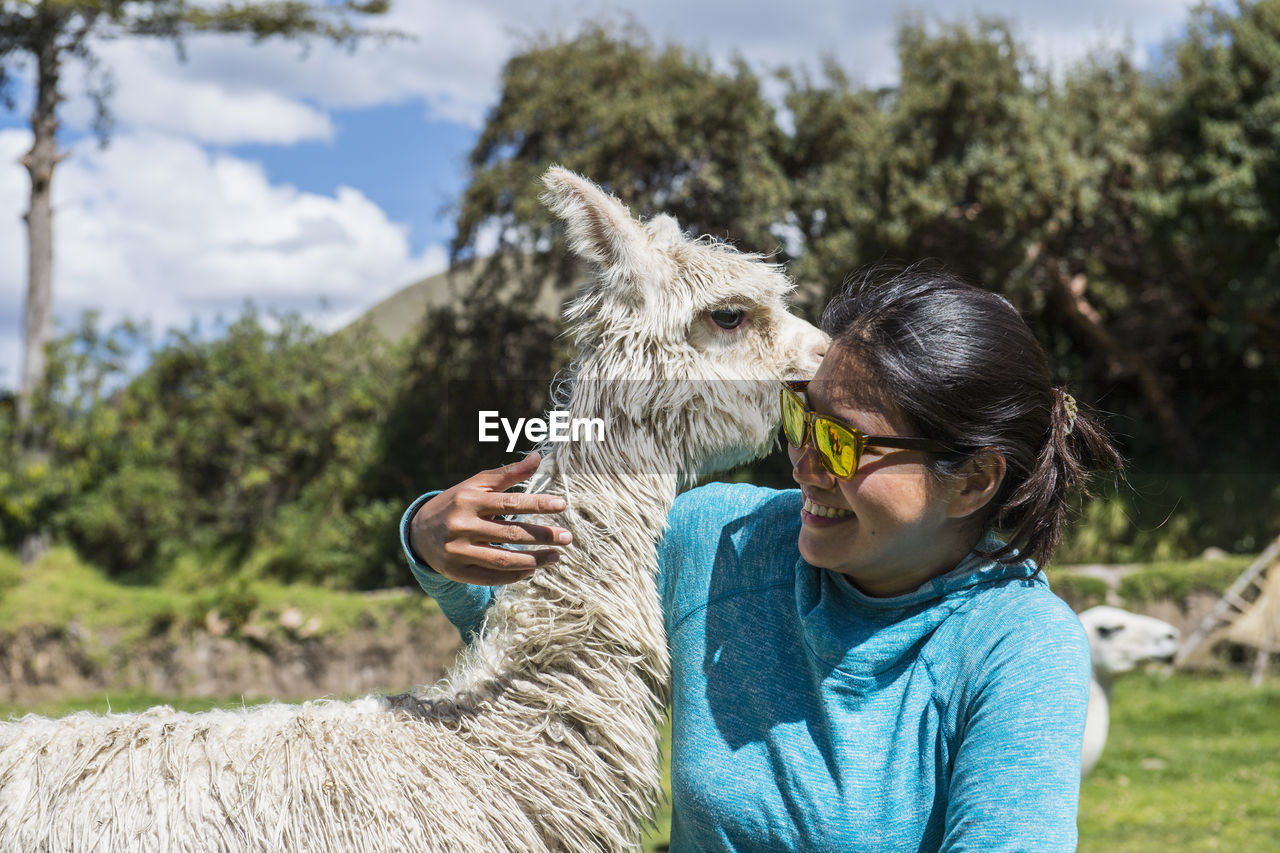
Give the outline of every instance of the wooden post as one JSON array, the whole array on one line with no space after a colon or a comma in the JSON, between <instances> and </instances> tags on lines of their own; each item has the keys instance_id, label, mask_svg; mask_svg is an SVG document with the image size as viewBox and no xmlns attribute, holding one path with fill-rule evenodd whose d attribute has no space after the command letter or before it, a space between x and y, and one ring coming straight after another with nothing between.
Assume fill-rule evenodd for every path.
<instances>
[{"instance_id":1,"label":"wooden post","mask_svg":"<svg viewBox=\"0 0 1280 853\"><path fill-rule=\"evenodd\" d=\"M1260 687L1263 681L1264 677L1273 649L1269 639L1262 647L1258 649L1250 682L1253 687Z\"/></svg>"}]
</instances>

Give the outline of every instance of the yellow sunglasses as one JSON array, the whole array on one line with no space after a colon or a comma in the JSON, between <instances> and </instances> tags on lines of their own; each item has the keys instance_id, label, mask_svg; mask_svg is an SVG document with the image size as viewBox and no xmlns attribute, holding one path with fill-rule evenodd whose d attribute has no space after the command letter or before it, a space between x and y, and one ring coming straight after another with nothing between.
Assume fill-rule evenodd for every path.
<instances>
[{"instance_id":1,"label":"yellow sunglasses","mask_svg":"<svg viewBox=\"0 0 1280 853\"><path fill-rule=\"evenodd\" d=\"M800 450L810 438L823 467L838 478L845 479L853 477L857 470L863 453L867 447L883 447L938 452L949 450L946 445L930 439L914 437L867 435L860 430L829 417L817 414L808 408L800 394L807 388L808 380L784 382L780 394L783 430L790 444Z\"/></svg>"}]
</instances>

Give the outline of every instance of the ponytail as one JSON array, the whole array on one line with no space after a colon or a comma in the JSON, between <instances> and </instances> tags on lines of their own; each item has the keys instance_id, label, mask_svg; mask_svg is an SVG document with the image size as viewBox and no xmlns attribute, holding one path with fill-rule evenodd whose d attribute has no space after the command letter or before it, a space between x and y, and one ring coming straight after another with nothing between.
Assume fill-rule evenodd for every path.
<instances>
[{"instance_id":1,"label":"ponytail","mask_svg":"<svg viewBox=\"0 0 1280 853\"><path fill-rule=\"evenodd\" d=\"M1078 404L1063 387L1050 390L1049 427L1034 466L1021 483L1010 483L1011 489L1006 500L997 498L992 525L1005 534L1011 551L1015 548L1023 555L1032 557L1040 566L1047 565L1061 540L1073 493L1089 495L1089 478L1091 473L1120 468L1122 460L1097 418Z\"/></svg>"}]
</instances>

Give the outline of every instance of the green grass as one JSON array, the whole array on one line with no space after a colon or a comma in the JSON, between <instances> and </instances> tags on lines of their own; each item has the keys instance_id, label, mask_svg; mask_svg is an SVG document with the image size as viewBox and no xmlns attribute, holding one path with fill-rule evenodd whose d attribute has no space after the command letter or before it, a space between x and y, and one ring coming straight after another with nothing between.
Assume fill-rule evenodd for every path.
<instances>
[{"instance_id":1,"label":"green grass","mask_svg":"<svg viewBox=\"0 0 1280 853\"><path fill-rule=\"evenodd\" d=\"M1255 690L1239 675L1213 677L1177 674L1167 679L1139 673L1116 683L1107 749L1081 790L1080 853L1165 853L1187 851L1274 851L1280 848L1280 684L1274 679Z\"/></svg>"},{"instance_id":2,"label":"green grass","mask_svg":"<svg viewBox=\"0 0 1280 853\"><path fill-rule=\"evenodd\" d=\"M1074 573L1070 571L1053 568L1048 571L1049 584L1054 593L1066 601L1078 611L1103 603L1106 599L1108 589L1106 581L1100 578Z\"/></svg>"},{"instance_id":3,"label":"green grass","mask_svg":"<svg viewBox=\"0 0 1280 853\"><path fill-rule=\"evenodd\" d=\"M15 587L21 582L22 576L21 566L17 558L11 553L0 551L0 603L5 599L9 590Z\"/></svg>"},{"instance_id":4,"label":"green grass","mask_svg":"<svg viewBox=\"0 0 1280 853\"><path fill-rule=\"evenodd\" d=\"M662 756L662 779L664 799L657 812L654 824L645 834L644 849L647 853L661 853L666 850L671 828L671 811L670 802L671 794L669 761L671 741L669 718L660 728Z\"/></svg>"},{"instance_id":5,"label":"green grass","mask_svg":"<svg viewBox=\"0 0 1280 853\"><path fill-rule=\"evenodd\" d=\"M1144 603L1158 600L1183 601L1193 592L1223 593L1255 559L1250 556L1232 556L1219 560L1200 560L1148 563L1119 581L1118 592L1122 599L1131 606L1138 606Z\"/></svg>"},{"instance_id":6,"label":"green grass","mask_svg":"<svg viewBox=\"0 0 1280 853\"><path fill-rule=\"evenodd\" d=\"M74 622L90 630L100 628L139 628L159 619L170 618L173 608L173 596L167 591L152 587L126 587L112 582L101 573L79 561L69 549L59 548L51 551L35 564L24 568L0 600L0 629L10 630L31 625L64 626Z\"/></svg>"},{"instance_id":7,"label":"green grass","mask_svg":"<svg viewBox=\"0 0 1280 853\"><path fill-rule=\"evenodd\" d=\"M99 714L140 712L157 705L169 705L179 711L194 712L206 711L216 708L237 708L269 701L265 699L255 700L241 697L216 699L212 698L165 697L143 691L126 691L118 693L104 694L65 700L47 701L28 704L19 704L0 702L0 720L7 720L29 714L35 714L48 717L59 717L82 711L88 711Z\"/></svg>"}]
</instances>

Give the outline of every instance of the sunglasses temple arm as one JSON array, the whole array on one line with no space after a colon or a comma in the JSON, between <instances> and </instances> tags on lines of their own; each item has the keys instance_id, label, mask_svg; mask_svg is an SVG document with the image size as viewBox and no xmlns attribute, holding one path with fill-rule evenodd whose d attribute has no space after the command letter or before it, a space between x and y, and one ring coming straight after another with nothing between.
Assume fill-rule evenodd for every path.
<instances>
[{"instance_id":1,"label":"sunglasses temple arm","mask_svg":"<svg viewBox=\"0 0 1280 853\"><path fill-rule=\"evenodd\" d=\"M866 436L865 447L883 447L920 450L938 452L946 452L949 448L945 445L932 439L909 437L881 436Z\"/></svg>"}]
</instances>

